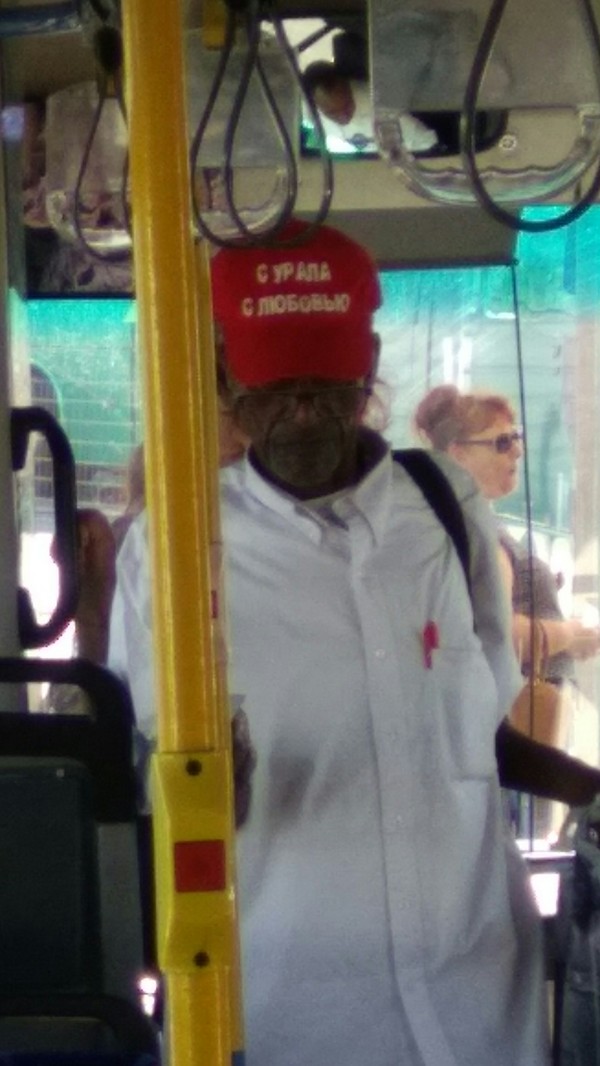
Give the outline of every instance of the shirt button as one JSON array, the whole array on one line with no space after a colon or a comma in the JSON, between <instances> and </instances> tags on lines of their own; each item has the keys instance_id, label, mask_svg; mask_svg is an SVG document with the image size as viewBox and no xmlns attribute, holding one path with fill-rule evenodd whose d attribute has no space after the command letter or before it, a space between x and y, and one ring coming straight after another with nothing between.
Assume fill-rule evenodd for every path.
<instances>
[{"instance_id":1,"label":"shirt button","mask_svg":"<svg viewBox=\"0 0 600 1066\"><path fill-rule=\"evenodd\" d=\"M379 648L375 650L375 657L380 660L381 660L385 659L386 655L386 651L382 648Z\"/></svg>"}]
</instances>

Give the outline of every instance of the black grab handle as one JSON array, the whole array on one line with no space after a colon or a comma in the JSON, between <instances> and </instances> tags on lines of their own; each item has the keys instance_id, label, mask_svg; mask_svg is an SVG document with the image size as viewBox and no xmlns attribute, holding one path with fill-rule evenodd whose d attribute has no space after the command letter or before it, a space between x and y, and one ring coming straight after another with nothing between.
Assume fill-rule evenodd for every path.
<instances>
[{"instance_id":1,"label":"black grab handle","mask_svg":"<svg viewBox=\"0 0 600 1066\"><path fill-rule=\"evenodd\" d=\"M59 591L56 604L48 621L44 623L37 622L28 591L22 587L18 589L18 619L19 637L23 648L38 648L50 643L60 635L75 613L78 595L76 517L75 461L67 436L52 415L42 407L33 406L11 409L11 432L12 466L16 473L25 465L29 436L36 431L46 439L51 455L53 476L56 559L59 571Z\"/></svg>"}]
</instances>

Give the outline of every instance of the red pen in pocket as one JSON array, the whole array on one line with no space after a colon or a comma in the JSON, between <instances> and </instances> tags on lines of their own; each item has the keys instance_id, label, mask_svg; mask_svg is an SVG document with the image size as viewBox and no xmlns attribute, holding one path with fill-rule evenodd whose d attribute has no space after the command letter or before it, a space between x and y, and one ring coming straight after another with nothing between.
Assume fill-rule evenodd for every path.
<instances>
[{"instance_id":1,"label":"red pen in pocket","mask_svg":"<svg viewBox=\"0 0 600 1066\"><path fill-rule=\"evenodd\" d=\"M433 663L433 659L432 654L435 649L439 648L439 633L437 625L434 621L429 620L426 624L423 630L423 643L424 665L426 669L432 669Z\"/></svg>"}]
</instances>

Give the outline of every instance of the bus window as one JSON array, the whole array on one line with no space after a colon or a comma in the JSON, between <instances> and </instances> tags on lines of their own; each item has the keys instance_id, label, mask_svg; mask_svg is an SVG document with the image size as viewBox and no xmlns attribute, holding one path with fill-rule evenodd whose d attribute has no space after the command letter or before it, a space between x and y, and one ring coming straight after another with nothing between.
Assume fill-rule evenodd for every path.
<instances>
[{"instance_id":1,"label":"bus window","mask_svg":"<svg viewBox=\"0 0 600 1066\"><path fill-rule=\"evenodd\" d=\"M463 393L493 393L507 396L525 433L526 449L515 490L492 504L500 525L519 544L525 556L532 553L548 567L562 615L594 630L598 625L598 559L599 479L595 427L599 417L598 385L599 365L597 299L600 277L596 262L598 207L594 208L573 227L543 235L520 234L514 280L519 299L515 306L511 267L382 272L384 302L377 319L383 345L380 366L380 412L387 423L386 434L395 448L416 443L413 415L421 398L434 386L450 382ZM560 744L570 753L596 766L599 758L598 693L600 657L580 658L575 644L567 669L560 679ZM559 847L566 810L544 801L519 796L513 816L515 829L524 847ZM558 208L536 209L534 217L546 217Z\"/></svg>"}]
</instances>

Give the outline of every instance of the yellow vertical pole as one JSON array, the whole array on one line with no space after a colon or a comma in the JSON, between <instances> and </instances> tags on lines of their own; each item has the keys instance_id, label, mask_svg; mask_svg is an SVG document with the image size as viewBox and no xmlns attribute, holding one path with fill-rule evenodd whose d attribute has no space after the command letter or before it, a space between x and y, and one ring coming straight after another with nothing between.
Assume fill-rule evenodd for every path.
<instances>
[{"instance_id":1,"label":"yellow vertical pole","mask_svg":"<svg viewBox=\"0 0 600 1066\"><path fill-rule=\"evenodd\" d=\"M230 1066L243 1060L237 968L233 843L233 813L228 717L214 636L218 561L216 400L212 386L209 275L205 253L198 256L192 237L183 63L181 0L127 0L123 8L129 126L135 277L141 362L145 400L145 442L158 723L152 786L157 892L159 962L166 977L168 1041L173 1066Z\"/></svg>"}]
</instances>

